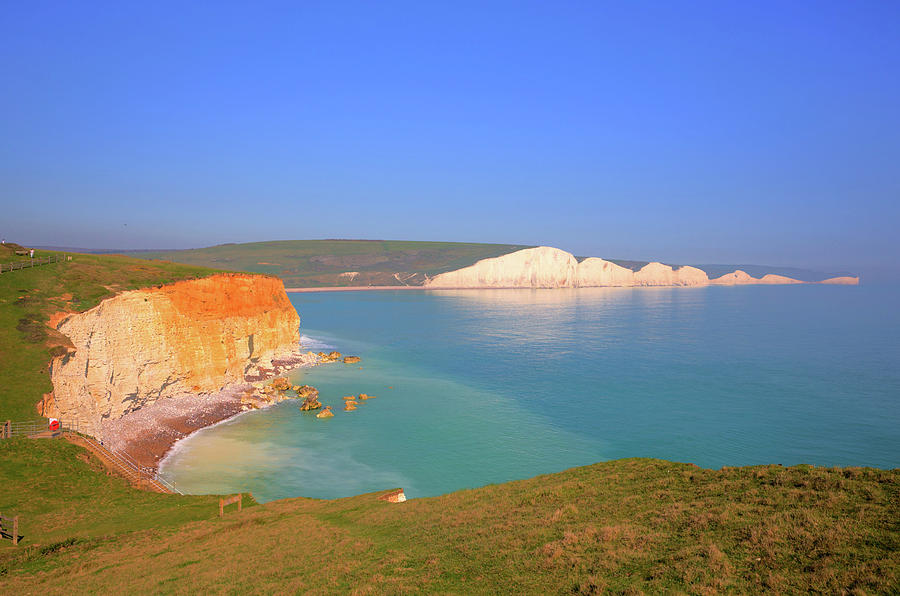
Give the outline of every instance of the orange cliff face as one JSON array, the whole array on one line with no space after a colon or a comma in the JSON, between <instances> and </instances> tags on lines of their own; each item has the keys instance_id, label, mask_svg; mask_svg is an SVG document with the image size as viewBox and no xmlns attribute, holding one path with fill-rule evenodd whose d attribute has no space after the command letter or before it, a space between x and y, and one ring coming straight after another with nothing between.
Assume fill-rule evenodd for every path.
<instances>
[{"instance_id":1,"label":"orange cliff face","mask_svg":"<svg viewBox=\"0 0 900 596\"><path fill-rule=\"evenodd\" d=\"M44 402L44 415L76 420L92 434L98 434L101 419L116 418L159 399L176 395L210 393L272 369L277 362L296 357L299 351L299 316L285 294L282 282L277 278L244 274L220 274L208 278L180 282L162 287L124 292L83 313L73 315L60 322L57 329L72 341L75 351L51 361L51 379L55 390Z\"/></svg>"}]
</instances>

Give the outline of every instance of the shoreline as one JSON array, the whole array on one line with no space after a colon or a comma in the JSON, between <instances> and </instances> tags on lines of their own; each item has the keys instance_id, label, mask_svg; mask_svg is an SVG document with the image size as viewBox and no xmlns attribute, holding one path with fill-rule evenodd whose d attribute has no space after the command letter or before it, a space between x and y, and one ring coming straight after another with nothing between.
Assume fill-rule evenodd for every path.
<instances>
[{"instance_id":1,"label":"shoreline","mask_svg":"<svg viewBox=\"0 0 900 596\"><path fill-rule=\"evenodd\" d=\"M160 466L176 448L181 441L201 430L215 426L257 408L247 409L241 397L261 383L296 370L313 366L319 363L303 359L307 348L301 347L294 358L282 362L291 364L287 367L279 367L263 376L246 378L241 382L234 382L224 386L218 391L205 394L182 394L161 399L117 419L104 422L101 433L104 443L113 450L127 453L141 465L158 470ZM287 288L285 292L294 293L411 290L427 291L434 290L535 289L539 288L434 288L420 286L345 286L320 288ZM273 402L258 409L264 409L279 402ZM644 288L660 288L664 286L644 286Z\"/></svg>"},{"instance_id":2,"label":"shoreline","mask_svg":"<svg viewBox=\"0 0 900 596\"><path fill-rule=\"evenodd\" d=\"M202 431L213 428L239 418L241 416L256 410L252 409L242 410L234 414L211 424L196 429L175 441L163 455L158 460L155 466L157 474L161 475L163 468L172 455L178 452L184 441ZM274 403L268 405L260 409L266 409L274 405Z\"/></svg>"},{"instance_id":3,"label":"shoreline","mask_svg":"<svg viewBox=\"0 0 900 596\"><path fill-rule=\"evenodd\" d=\"M628 285L590 286L568 287L527 287L505 286L460 287L412 286L351 286L317 287L285 288L285 293L312 293L335 292L411 290L415 291L472 290L568 290L621 288L636 289L671 288L743 287L748 286L778 286L801 285L834 285L843 286L848 285L855 286L859 285L858 278L830 278L819 281L796 281L789 283L737 283L733 284L725 283L691 284Z\"/></svg>"},{"instance_id":4,"label":"shoreline","mask_svg":"<svg viewBox=\"0 0 900 596\"><path fill-rule=\"evenodd\" d=\"M317 362L298 360L295 366L280 369L263 378L232 383L224 386L218 391L206 394L184 394L163 398L114 420L103 421L101 434L105 445L112 450L126 453L140 465L158 470L160 465L175 448L178 443L199 431L235 418L241 414L275 405L276 401L254 408L247 408L242 397L259 383L305 368L316 366Z\"/></svg>"}]
</instances>

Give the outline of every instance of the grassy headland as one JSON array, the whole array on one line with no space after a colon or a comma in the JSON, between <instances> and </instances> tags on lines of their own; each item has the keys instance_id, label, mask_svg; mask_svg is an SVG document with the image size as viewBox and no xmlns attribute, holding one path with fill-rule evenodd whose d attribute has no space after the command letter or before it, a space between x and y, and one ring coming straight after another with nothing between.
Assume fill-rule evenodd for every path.
<instances>
[{"instance_id":1,"label":"grassy headland","mask_svg":"<svg viewBox=\"0 0 900 596\"><path fill-rule=\"evenodd\" d=\"M133 255L140 258L169 260L175 262L222 269L270 274L282 278L286 287L376 286L422 285L426 277L468 266L481 259L499 256L528 247L523 245L367 240L293 240L221 245L198 249L158 252L140 252Z\"/></svg>"},{"instance_id":2,"label":"grassy headland","mask_svg":"<svg viewBox=\"0 0 900 596\"><path fill-rule=\"evenodd\" d=\"M59 311L80 312L96 306L101 300L119 291L164 284L176 281L208 276L217 272L213 269L165 262L151 262L123 256L75 254L72 260L9 272L0 274L0 419L22 421L39 418L34 406L51 387L47 366L54 347L65 344L66 339L46 324L52 314ZM9 248L0 249L0 260L20 260ZM35 258L61 253L36 250Z\"/></svg>"}]
</instances>

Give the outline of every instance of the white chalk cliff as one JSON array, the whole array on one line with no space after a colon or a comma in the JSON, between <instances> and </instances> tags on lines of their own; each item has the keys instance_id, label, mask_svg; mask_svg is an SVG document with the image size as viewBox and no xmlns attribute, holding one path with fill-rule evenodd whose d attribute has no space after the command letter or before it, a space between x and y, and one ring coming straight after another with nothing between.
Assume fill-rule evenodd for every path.
<instances>
[{"instance_id":1,"label":"white chalk cliff","mask_svg":"<svg viewBox=\"0 0 900 596\"><path fill-rule=\"evenodd\" d=\"M426 282L425 286L439 288L556 288L575 287L576 283L578 264L577 259L569 253L552 247L537 247L521 250L494 258L483 259L468 267L438 275Z\"/></svg>"},{"instance_id":2,"label":"white chalk cliff","mask_svg":"<svg viewBox=\"0 0 900 596\"><path fill-rule=\"evenodd\" d=\"M688 265L676 268L657 262L652 262L635 271L597 257L586 258L580 264L571 253L552 247L537 247L521 250L498 257L481 260L468 267L436 275L426 281L425 286L432 288L562 288L595 287L670 286L742 285L755 284L795 284L808 283L780 275L768 274L758 279L738 270L711 280L703 270ZM814 283L856 285L859 281L858 277L839 277Z\"/></svg>"}]
</instances>

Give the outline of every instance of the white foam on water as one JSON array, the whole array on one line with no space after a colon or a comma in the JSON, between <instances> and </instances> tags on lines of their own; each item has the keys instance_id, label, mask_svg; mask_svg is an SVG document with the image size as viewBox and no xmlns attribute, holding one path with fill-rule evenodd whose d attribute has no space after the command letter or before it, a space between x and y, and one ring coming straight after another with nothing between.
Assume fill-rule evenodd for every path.
<instances>
[{"instance_id":1,"label":"white foam on water","mask_svg":"<svg viewBox=\"0 0 900 596\"><path fill-rule=\"evenodd\" d=\"M166 474L169 464L184 452L189 450L192 443L189 439L193 439L196 435L206 433L219 426L233 423L239 418L247 414L258 411L259 410L246 410L237 413L230 417L196 430L183 437L175 442L164 455L157 465L157 473L165 479L172 481L169 477L172 474Z\"/></svg>"},{"instance_id":2,"label":"white foam on water","mask_svg":"<svg viewBox=\"0 0 900 596\"><path fill-rule=\"evenodd\" d=\"M302 348L314 351L328 349L334 349L334 346L324 341L310 337L301 333L300 342Z\"/></svg>"}]
</instances>

